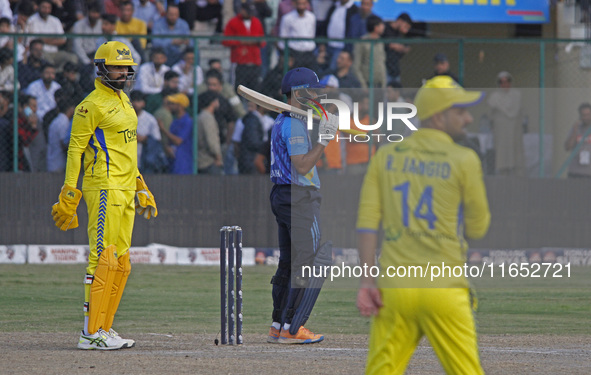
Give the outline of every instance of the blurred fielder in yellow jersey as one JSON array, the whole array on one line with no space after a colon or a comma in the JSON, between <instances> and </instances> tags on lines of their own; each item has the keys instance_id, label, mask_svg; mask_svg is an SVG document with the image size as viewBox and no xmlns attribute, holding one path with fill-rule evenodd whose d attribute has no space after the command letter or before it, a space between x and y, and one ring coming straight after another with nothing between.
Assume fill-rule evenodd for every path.
<instances>
[{"instance_id":1,"label":"blurred fielder in yellow jersey","mask_svg":"<svg viewBox=\"0 0 591 375\"><path fill-rule=\"evenodd\" d=\"M414 100L422 127L403 142L382 147L371 161L362 186L357 225L361 263L374 267L377 244L377 232L381 222L384 232L380 258L380 274L377 280L368 276L362 279L356 305L363 316L375 316L372 320L366 374L403 374L419 340L426 334L447 374L482 374L468 284L464 277L453 277L431 283L429 277L421 278L397 277L386 273L387 267L422 267L426 269L430 265L464 266L467 248L465 238L480 238L486 234L490 221L490 216L480 161L476 153L453 142L465 136L464 129L473 119L465 108L478 102L483 98L483 93L466 91L448 76L438 76L426 82Z\"/></svg>"},{"instance_id":2,"label":"blurred fielder in yellow jersey","mask_svg":"<svg viewBox=\"0 0 591 375\"><path fill-rule=\"evenodd\" d=\"M64 231L78 227L76 210L82 195L87 203L89 221L88 232L90 252L85 281L85 323L77 348L109 350L134 347L135 341L123 339L111 328L131 267L128 250L130 246L136 210L147 219L157 216L157 210L153 195L148 189L137 167L137 117L124 88L133 82L135 73L132 67L137 65L134 61L129 48L121 42L111 41L103 44L97 49L94 60L98 77L95 81L95 89L77 106L73 120L67 159L65 182L60 193L58 202L52 207L52 214L57 227ZM83 174L82 192L76 188L82 163Z\"/></svg>"}]
</instances>

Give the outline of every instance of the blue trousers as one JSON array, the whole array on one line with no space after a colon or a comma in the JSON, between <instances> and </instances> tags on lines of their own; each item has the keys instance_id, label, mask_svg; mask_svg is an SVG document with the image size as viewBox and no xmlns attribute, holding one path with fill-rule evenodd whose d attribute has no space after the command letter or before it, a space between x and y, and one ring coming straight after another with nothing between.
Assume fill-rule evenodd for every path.
<instances>
[{"instance_id":1,"label":"blue trousers","mask_svg":"<svg viewBox=\"0 0 591 375\"><path fill-rule=\"evenodd\" d=\"M274 185L270 196L271 208L277 220L280 255L278 268L273 280L273 321L283 323L290 323L294 313L294 306L299 290L290 286L293 277L302 273L302 266L312 265L321 239L320 223L319 219L321 200L321 195L317 188L309 187L302 187L295 185Z\"/></svg>"}]
</instances>

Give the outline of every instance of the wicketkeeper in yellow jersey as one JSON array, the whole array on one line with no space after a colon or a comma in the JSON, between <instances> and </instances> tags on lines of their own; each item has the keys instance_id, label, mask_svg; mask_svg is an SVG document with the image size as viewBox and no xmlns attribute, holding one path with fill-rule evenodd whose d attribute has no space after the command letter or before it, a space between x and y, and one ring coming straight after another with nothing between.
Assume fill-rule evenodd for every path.
<instances>
[{"instance_id":1,"label":"wicketkeeper in yellow jersey","mask_svg":"<svg viewBox=\"0 0 591 375\"><path fill-rule=\"evenodd\" d=\"M68 152L65 180L58 202L52 206L52 214L57 227L64 231L78 227L76 208L83 196L88 208L88 233L90 249L89 261L85 279L84 327L77 348L107 350L129 348L135 345L135 341L123 339L111 327L131 268L129 253L134 222L135 211L148 219L157 216L157 209L153 195L148 189L137 167L137 142L136 138L137 116L123 88L133 83L135 74L133 66L137 66L129 49L123 42L111 41L103 44L97 49L94 60L98 76L95 80L95 89L75 109ZM84 172L81 192L76 188L81 164Z\"/></svg>"},{"instance_id":2,"label":"wicketkeeper in yellow jersey","mask_svg":"<svg viewBox=\"0 0 591 375\"><path fill-rule=\"evenodd\" d=\"M467 246L465 238L480 238L486 234L491 220L480 161L475 151L453 143L465 136L465 127L473 120L466 108L480 101L484 93L466 91L448 76L437 76L426 82L416 95L415 103L422 128L402 142L382 147L371 161L362 186L357 225L361 263L374 267L377 244L377 232L381 222L384 233L379 264L381 274L375 279L370 276L363 277L357 299L357 305L362 315L374 317L372 321L366 374L403 374L416 346L423 335L427 336L447 374L477 375L483 373L480 363L472 308L468 283L463 275L446 273L446 278L432 278L433 273L445 266L453 267L465 265Z\"/></svg>"}]
</instances>

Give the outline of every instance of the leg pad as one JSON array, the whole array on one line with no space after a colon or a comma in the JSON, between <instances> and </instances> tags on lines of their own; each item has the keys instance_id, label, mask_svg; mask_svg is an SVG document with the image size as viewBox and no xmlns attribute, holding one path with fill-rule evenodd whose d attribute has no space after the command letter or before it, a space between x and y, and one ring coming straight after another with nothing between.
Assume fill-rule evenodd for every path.
<instances>
[{"instance_id":1,"label":"leg pad","mask_svg":"<svg viewBox=\"0 0 591 375\"><path fill-rule=\"evenodd\" d=\"M112 286L109 305L106 315L106 319L103 327L107 332L111 329L115 315L117 311L127 280L131 271L131 267L129 251L128 251L117 259L117 268Z\"/></svg>"},{"instance_id":2,"label":"leg pad","mask_svg":"<svg viewBox=\"0 0 591 375\"><path fill-rule=\"evenodd\" d=\"M101 252L90 290L88 331L91 334L97 333L98 329L104 326L110 300L111 291L117 268L116 249L116 245L111 245Z\"/></svg>"}]
</instances>

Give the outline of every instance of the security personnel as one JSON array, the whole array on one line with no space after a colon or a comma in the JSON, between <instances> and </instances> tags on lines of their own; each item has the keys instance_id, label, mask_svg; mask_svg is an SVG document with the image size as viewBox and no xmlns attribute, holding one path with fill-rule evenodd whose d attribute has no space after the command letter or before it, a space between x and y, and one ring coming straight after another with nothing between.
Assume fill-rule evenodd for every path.
<instances>
[{"instance_id":1,"label":"security personnel","mask_svg":"<svg viewBox=\"0 0 591 375\"><path fill-rule=\"evenodd\" d=\"M380 257L380 272L363 275L356 303L363 316L375 315L372 321L366 374L403 374L416 346L423 335L427 336L447 374L483 374L479 358L469 287L465 277L454 272L430 283L429 271L443 271L444 264L450 269L461 269L465 265L467 246L465 237L477 239L485 235L491 221L480 161L475 151L453 143L465 137L465 127L473 120L466 108L482 100L483 93L466 91L449 76L437 76L427 81L418 92L414 101L422 128L402 142L381 147L370 163L361 191L357 224L361 266L374 267L377 244L377 232L381 222L384 233Z\"/></svg>"},{"instance_id":2,"label":"security personnel","mask_svg":"<svg viewBox=\"0 0 591 375\"><path fill-rule=\"evenodd\" d=\"M134 347L135 341L123 339L111 328L131 267L129 256L135 210L147 219L157 216L157 210L153 195L148 189L137 167L137 117L124 88L133 83L135 74L133 68L136 64L128 47L123 42L111 41L103 44L97 49L94 60L98 76L95 80L95 89L75 109L68 152L65 180L58 201L51 209L56 226L63 231L78 227L76 210L82 195L87 205L89 221L88 228L90 255L85 279L84 328L80 336L78 348L108 350ZM76 188L81 164L84 171L82 192Z\"/></svg>"}]
</instances>

